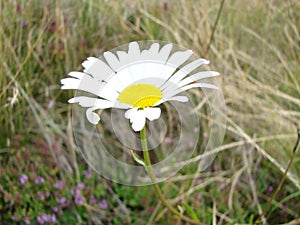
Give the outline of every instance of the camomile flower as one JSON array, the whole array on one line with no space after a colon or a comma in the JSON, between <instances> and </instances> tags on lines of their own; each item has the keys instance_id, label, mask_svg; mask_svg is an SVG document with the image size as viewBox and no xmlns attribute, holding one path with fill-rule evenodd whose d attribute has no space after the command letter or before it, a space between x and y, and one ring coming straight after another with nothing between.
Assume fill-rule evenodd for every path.
<instances>
[{"instance_id":1,"label":"camomile flower","mask_svg":"<svg viewBox=\"0 0 300 225\"><path fill-rule=\"evenodd\" d=\"M203 71L192 74L192 71L204 64L209 64L208 60L200 58L183 65L194 53L190 50L172 52L173 44L166 44L162 46L158 43L152 43L149 49L141 50L138 42L132 42L128 44L128 51L118 51L114 54L108 51L103 53L103 60L94 57L90 57L82 63L84 68L83 72L71 72L67 74L73 78L65 78L60 81L62 85L61 89L71 89L85 91L96 97L81 96L77 96L68 100L69 103L77 103L82 107L86 108L86 117L89 122L96 125L100 121L100 117L95 111L99 109L116 108L125 110L125 118L129 119L134 131L141 131L145 125L147 119L151 121L158 119L161 114L160 104L170 101L188 102L188 97L179 94L193 88L205 88L218 89L218 87L212 84L200 82L202 79L217 76L220 74L214 71Z\"/></svg>"}]
</instances>

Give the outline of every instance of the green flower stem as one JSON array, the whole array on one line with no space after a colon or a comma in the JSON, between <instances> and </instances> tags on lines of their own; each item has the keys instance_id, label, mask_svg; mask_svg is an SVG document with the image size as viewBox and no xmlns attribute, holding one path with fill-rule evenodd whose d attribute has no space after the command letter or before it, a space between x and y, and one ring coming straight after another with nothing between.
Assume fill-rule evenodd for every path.
<instances>
[{"instance_id":1,"label":"green flower stem","mask_svg":"<svg viewBox=\"0 0 300 225\"><path fill-rule=\"evenodd\" d=\"M140 131L141 142L143 151L143 155L145 164L145 167L151 180L152 184L153 187L158 197L164 206L170 211L177 216L183 220L190 223L199 225L203 225L205 224L195 221L192 219L183 215L177 210L167 202L167 201L163 195L159 186L157 183L156 178L154 174L152 169L151 162L148 149L147 143L146 126Z\"/></svg>"}]
</instances>

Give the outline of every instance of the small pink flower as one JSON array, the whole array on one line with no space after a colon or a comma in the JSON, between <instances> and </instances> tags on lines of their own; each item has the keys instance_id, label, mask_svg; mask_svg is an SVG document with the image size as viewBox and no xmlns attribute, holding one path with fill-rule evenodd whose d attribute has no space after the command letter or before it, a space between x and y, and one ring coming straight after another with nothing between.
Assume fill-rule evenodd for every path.
<instances>
[{"instance_id":1,"label":"small pink flower","mask_svg":"<svg viewBox=\"0 0 300 225\"><path fill-rule=\"evenodd\" d=\"M16 6L16 10L20 15L22 12L22 7L20 3L19 2Z\"/></svg>"},{"instance_id":2,"label":"small pink flower","mask_svg":"<svg viewBox=\"0 0 300 225\"><path fill-rule=\"evenodd\" d=\"M108 208L108 204L106 200L105 199L101 200L98 204L98 207L102 209L107 209Z\"/></svg>"},{"instance_id":3,"label":"small pink flower","mask_svg":"<svg viewBox=\"0 0 300 225\"><path fill-rule=\"evenodd\" d=\"M19 221L19 216L16 214L15 213L12 217L12 220L15 221Z\"/></svg>"},{"instance_id":4,"label":"small pink flower","mask_svg":"<svg viewBox=\"0 0 300 225\"><path fill-rule=\"evenodd\" d=\"M86 171L83 171L84 176L86 179L90 179L91 178L91 174L88 170L84 170Z\"/></svg>"},{"instance_id":5,"label":"small pink flower","mask_svg":"<svg viewBox=\"0 0 300 225\"><path fill-rule=\"evenodd\" d=\"M61 44L58 44L57 50L59 51L57 52L62 52L64 48L65 47Z\"/></svg>"},{"instance_id":6,"label":"small pink flower","mask_svg":"<svg viewBox=\"0 0 300 225\"><path fill-rule=\"evenodd\" d=\"M24 219L25 224L30 224L30 219L27 215Z\"/></svg>"},{"instance_id":7,"label":"small pink flower","mask_svg":"<svg viewBox=\"0 0 300 225\"><path fill-rule=\"evenodd\" d=\"M23 186L28 180L28 179L27 175L24 174L23 173L19 179L20 182Z\"/></svg>"},{"instance_id":8,"label":"small pink flower","mask_svg":"<svg viewBox=\"0 0 300 225\"><path fill-rule=\"evenodd\" d=\"M163 6L164 10L168 10L169 9L169 5L167 1L166 0L163 4Z\"/></svg>"},{"instance_id":9,"label":"small pink flower","mask_svg":"<svg viewBox=\"0 0 300 225\"><path fill-rule=\"evenodd\" d=\"M84 189L85 187L84 183L81 182L77 184L77 188L80 190Z\"/></svg>"},{"instance_id":10,"label":"small pink flower","mask_svg":"<svg viewBox=\"0 0 300 225\"><path fill-rule=\"evenodd\" d=\"M64 187L64 183L61 179L60 181L56 182L54 186L56 189L62 190Z\"/></svg>"},{"instance_id":11,"label":"small pink flower","mask_svg":"<svg viewBox=\"0 0 300 225\"><path fill-rule=\"evenodd\" d=\"M35 179L35 184L40 184L44 183L44 178L39 176Z\"/></svg>"},{"instance_id":12,"label":"small pink flower","mask_svg":"<svg viewBox=\"0 0 300 225\"><path fill-rule=\"evenodd\" d=\"M82 205L83 204L85 199L84 198L81 194L77 195L75 197L75 204L80 205Z\"/></svg>"},{"instance_id":13,"label":"small pink flower","mask_svg":"<svg viewBox=\"0 0 300 225\"><path fill-rule=\"evenodd\" d=\"M91 204L96 204L97 201L95 197L91 197L90 201L88 202Z\"/></svg>"},{"instance_id":14,"label":"small pink flower","mask_svg":"<svg viewBox=\"0 0 300 225\"><path fill-rule=\"evenodd\" d=\"M266 193L267 195L271 195L273 192L273 188L274 190L273 186L269 186L267 189Z\"/></svg>"},{"instance_id":15,"label":"small pink flower","mask_svg":"<svg viewBox=\"0 0 300 225\"><path fill-rule=\"evenodd\" d=\"M81 41L81 43L80 43L82 48L85 48L87 46L87 42L86 39L83 38Z\"/></svg>"},{"instance_id":16,"label":"small pink flower","mask_svg":"<svg viewBox=\"0 0 300 225\"><path fill-rule=\"evenodd\" d=\"M41 201L45 200L45 197L43 193L41 192L37 192L37 194L39 197Z\"/></svg>"}]
</instances>

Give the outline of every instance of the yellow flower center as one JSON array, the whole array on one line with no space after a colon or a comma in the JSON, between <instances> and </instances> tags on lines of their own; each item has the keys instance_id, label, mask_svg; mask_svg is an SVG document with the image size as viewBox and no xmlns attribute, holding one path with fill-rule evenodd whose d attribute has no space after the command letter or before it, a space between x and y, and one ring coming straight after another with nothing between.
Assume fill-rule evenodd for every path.
<instances>
[{"instance_id":1,"label":"yellow flower center","mask_svg":"<svg viewBox=\"0 0 300 225\"><path fill-rule=\"evenodd\" d=\"M162 93L160 89L153 85L149 84L135 84L127 87L120 93L119 98L118 97L119 102L127 104L134 106L132 107L144 108L152 106L160 100L162 99Z\"/></svg>"}]
</instances>

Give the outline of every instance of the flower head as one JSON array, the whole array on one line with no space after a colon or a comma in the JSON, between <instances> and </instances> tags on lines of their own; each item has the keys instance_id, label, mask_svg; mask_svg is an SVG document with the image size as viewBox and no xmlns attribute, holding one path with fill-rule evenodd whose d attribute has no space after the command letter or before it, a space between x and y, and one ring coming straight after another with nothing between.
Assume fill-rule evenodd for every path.
<instances>
[{"instance_id":1,"label":"flower head","mask_svg":"<svg viewBox=\"0 0 300 225\"><path fill-rule=\"evenodd\" d=\"M85 188L85 187L84 183L80 182L77 184L77 188L80 190Z\"/></svg>"},{"instance_id":2,"label":"flower head","mask_svg":"<svg viewBox=\"0 0 300 225\"><path fill-rule=\"evenodd\" d=\"M161 110L158 106L167 101L172 101L187 102L189 98L178 94L195 87L218 89L218 87L212 84L199 82L202 79L219 75L219 72L209 71L204 71L195 73L191 75L189 74L203 64L209 64L208 60L200 58L182 66L193 54L192 50L180 51L176 51L171 54L173 44L166 44L160 48L159 43L153 43L149 49L141 51L138 42L131 42L128 46L128 51L117 51L116 55L111 52L105 52L103 55L105 61L94 57L90 57L82 64L84 68L84 72L70 72L68 75L74 78L66 78L61 80L62 85L61 89L72 89L85 91L98 97L77 96L68 100L69 103L77 103L81 106L87 108L86 112L86 116L89 122L93 124L97 124L101 118L94 111L100 109L113 108L126 109L125 116L130 122L134 131L141 131L145 124L147 119L151 121L160 118Z\"/></svg>"},{"instance_id":3,"label":"flower head","mask_svg":"<svg viewBox=\"0 0 300 225\"><path fill-rule=\"evenodd\" d=\"M23 186L28 180L28 179L27 175L24 174L23 173L19 179L20 182Z\"/></svg>"},{"instance_id":4,"label":"flower head","mask_svg":"<svg viewBox=\"0 0 300 225\"><path fill-rule=\"evenodd\" d=\"M61 180L57 181L54 185L54 186L56 189L61 190L64 188L64 182Z\"/></svg>"},{"instance_id":5,"label":"flower head","mask_svg":"<svg viewBox=\"0 0 300 225\"><path fill-rule=\"evenodd\" d=\"M44 178L39 176L35 179L34 183L35 181L35 184L40 184L44 183Z\"/></svg>"},{"instance_id":6,"label":"flower head","mask_svg":"<svg viewBox=\"0 0 300 225\"><path fill-rule=\"evenodd\" d=\"M90 179L91 177L91 173L87 170L83 171L83 172L85 179Z\"/></svg>"},{"instance_id":7,"label":"flower head","mask_svg":"<svg viewBox=\"0 0 300 225\"><path fill-rule=\"evenodd\" d=\"M39 191L38 190L37 195L39 196L40 200L43 200L41 201L45 200L45 197L43 193Z\"/></svg>"},{"instance_id":8,"label":"flower head","mask_svg":"<svg viewBox=\"0 0 300 225\"><path fill-rule=\"evenodd\" d=\"M29 216L25 216L24 221L25 224L30 224L30 217Z\"/></svg>"},{"instance_id":9,"label":"flower head","mask_svg":"<svg viewBox=\"0 0 300 225\"><path fill-rule=\"evenodd\" d=\"M107 209L108 208L108 204L106 200L104 199L102 199L99 203L99 205L98 203L99 208L103 209Z\"/></svg>"}]
</instances>

